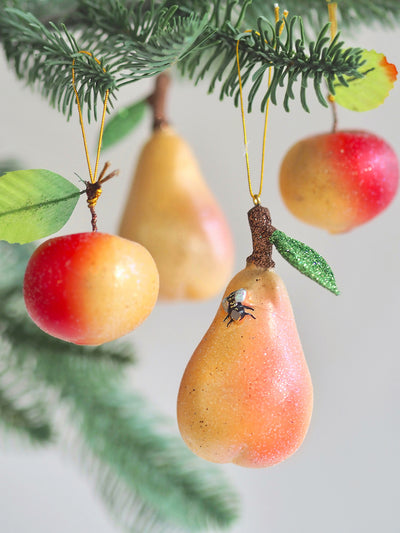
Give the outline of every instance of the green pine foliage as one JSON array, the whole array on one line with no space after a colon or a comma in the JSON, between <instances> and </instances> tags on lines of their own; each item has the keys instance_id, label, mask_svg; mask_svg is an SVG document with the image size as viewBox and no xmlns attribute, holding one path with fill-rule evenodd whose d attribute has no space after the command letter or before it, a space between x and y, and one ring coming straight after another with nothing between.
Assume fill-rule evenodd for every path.
<instances>
[{"instance_id":1,"label":"green pine foliage","mask_svg":"<svg viewBox=\"0 0 400 533\"><path fill-rule=\"evenodd\" d=\"M236 104L238 97L238 79L236 63L236 41L241 38L240 55L244 81L249 87L249 108L251 109L255 96L262 90L262 110L269 95L273 104L281 103L287 111L290 101L297 96L293 86L298 85L301 104L308 111L306 95L312 85L322 105L326 105L322 87L325 81L333 93L335 83L343 84L346 77L356 78L363 76L361 53L360 49L347 47L339 37L329 44L328 27L322 24L310 42L306 39L302 17L290 17L280 38L278 34L281 23L271 23L270 9L260 8L251 27L254 32L243 34L249 27L247 16L250 0L243 2L236 0L207 2L203 1L174 3L170 0L157 1L79 0L76 11L62 10L63 2L56 2L54 9L51 2L0 1L3 6L0 22L0 35L8 60L20 77L39 87L50 103L70 117L75 97L71 85L71 66L74 59L81 101L86 105L89 117L95 115L98 99L103 97L108 88L111 93L111 103L120 87L157 74L175 65L196 83L206 76L211 78L209 92L213 91L220 85L220 97L235 96ZM274 67L274 76L270 88L266 82L266 74L270 66ZM93 59L78 52L86 49L100 59L100 65ZM319 1L324 6L325 24L327 19L325 2ZM44 15L43 4L48 4L48 12ZM280 100L277 95L282 91L283 96Z\"/></svg>"},{"instance_id":2,"label":"green pine foliage","mask_svg":"<svg viewBox=\"0 0 400 533\"><path fill-rule=\"evenodd\" d=\"M201 70L196 78L196 83L205 77L210 70L216 71L212 77L209 92L213 92L217 82L222 82L220 97L235 95L235 104L238 105L239 94L237 67L236 62L232 62L232 48L240 37L239 54L243 85L251 83L248 98L249 113L256 95L263 86L264 90L261 106L263 112L269 97L274 104L278 103L277 93L284 89L283 106L289 112L289 101L295 98L294 84L300 80L300 97L304 110L309 111L306 96L308 80L312 80L315 92L322 105L328 105L322 93L323 79L327 84L331 93L335 92L334 83L343 80L345 76L362 77L361 66L361 48L345 49L343 41L339 41L339 33L331 43L328 35L329 25L325 25L315 42L311 41L307 46L302 20L295 17L286 22L282 36L278 36L282 22L273 25L263 18L258 19L257 29L249 33L241 33L227 25L225 31L211 37L213 51L206 63L199 69L200 57L189 57L188 75L192 78L196 70ZM266 74L271 66L275 66L270 86L265 89Z\"/></svg>"},{"instance_id":3,"label":"green pine foliage","mask_svg":"<svg viewBox=\"0 0 400 533\"><path fill-rule=\"evenodd\" d=\"M363 25L370 26L394 27L400 23L400 2L397 0L383 0L378 2L375 0L336 0L338 8L338 19L339 27L350 31ZM286 9L293 15L301 15L308 25L322 27L325 23L327 18L326 9L326 0L285 0L280 2L282 9ZM273 3L269 3L262 0L253 0L250 7L246 18L251 25L256 20L261 12L272 19L273 17Z\"/></svg>"},{"instance_id":4,"label":"green pine foliage","mask_svg":"<svg viewBox=\"0 0 400 533\"><path fill-rule=\"evenodd\" d=\"M4 326L3 321L0 317L0 431L3 436L6 430L23 439L27 439L33 444L48 444L53 441L55 432L51 422L41 387L36 387L32 390L29 370L16 369L10 356L13 350L13 342L4 333ZM17 292L21 292L20 287L28 255L32 251L32 247L12 246L0 240L0 316L6 316L7 321L12 322L14 315L14 307L12 303ZM12 168L13 162L4 162L4 168ZM12 305L7 307L7 301Z\"/></svg>"},{"instance_id":5,"label":"green pine foliage","mask_svg":"<svg viewBox=\"0 0 400 533\"><path fill-rule=\"evenodd\" d=\"M384 27L393 27L400 22L400 3L396 0L382 0L378 2L374 0L337 0L340 27L348 29L365 25L371 26L373 24ZM29 11L42 20L62 21L69 25L73 25L81 18L77 11L82 5L81 0L2 0L1 5L20 8L25 11ZM293 15L301 15L304 20L312 24L317 23L321 28L326 21L326 0L285 0L280 2L281 9L286 9ZM220 0L209 1L205 0L181 0L177 2L170 0L167 5L178 5L179 11L183 14L193 13L202 9L218 8L221 13L227 3ZM239 4L249 3L244 20L250 28L255 22L258 16L262 15L273 21L273 2L266 2L262 0L250 0ZM122 12L127 7L137 6L138 2L126 0L120 3ZM144 3L148 9L150 2ZM158 4L162 2L158 1L153 3Z\"/></svg>"},{"instance_id":6,"label":"green pine foliage","mask_svg":"<svg viewBox=\"0 0 400 533\"><path fill-rule=\"evenodd\" d=\"M137 533L167 531L201 531L210 526L224 528L229 526L237 516L237 497L219 471L196 458L173 433L169 423L153 413L143 398L128 389L124 379L128 364L133 362L132 349L127 344L111 343L98 347L81 347L61 341L47 335L37 328L27 316L22 300L21 287L26 262L32 250L30 246L10 245L0 240L0 427L40 445L56 442L60 444L71 441L70 435L76 436L68 450L73 457L78 457L113 515L129 531ZM67 423L59 426L60 412L64 413Z\"/></svg>"},{"instance_id":7,"label":"green pine foliage","mask_svg":"<svg viewBox=\"0 0 400 533\"><path fill-rule=\"evenodd\" d=\"M33 399L30 384L26 388L19 382L12 379L12 374L9 370L2 368L0 375L0 424L3 428L16 434L23 438L27 438L32 444L49 444L54 439L52 426L47 414L45 404L39 399Z\"/></svg>"}]
</instances>

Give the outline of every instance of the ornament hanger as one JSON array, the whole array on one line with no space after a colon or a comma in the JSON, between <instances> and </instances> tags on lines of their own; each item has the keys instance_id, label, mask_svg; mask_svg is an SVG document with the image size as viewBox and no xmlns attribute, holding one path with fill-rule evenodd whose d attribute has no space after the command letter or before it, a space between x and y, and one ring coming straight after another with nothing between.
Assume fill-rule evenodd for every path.
<instances>
[{"instance_id":1,"label":"ornament hanger","mask_svg":"<svg viewBox=\"0 0 400 533\"><path fill-rule=\"evenodd\" d=\"M270 98L268 98L266 105L262 149L261 172L259 190L256 195L253 191L250 172L247 135L243 99L243 88L239 57L239 48L240 38L238 38L236 46L236 58L238 73L239 84L240 102L245 150L245 154L247 173L249 191L255 205L260 205L260 199L263 186L265 159L265 149L267 129ZM279 4L274 4L275 23L279 22L280 18L279 9ZM283 30L285 21L288 15L288 11L286 9L283 14L282 24L279 30L279 36ZM268 88L271 83L272 67L269 68L268 83ZM245 33L249 33L253 30L246 30ZM259 36L259 32L254 32Z\"/></svg>"},{"instance_id":2,"label":"ornament hanger","mask_svg":"<svg viewBox=\"0 0 400 533\"><path fill-rule=\"evenodd\" d=\"M336 36L338 30L337 17L337 3L330 0L326 0L327 2L328 14L330 25L330 37L332 42ZM332 131L333 133L337 131L338 118L335 97L333 94L329 93L328 98L329 103L330 101L332 112L333 118Z\"/></svg>"},{"instance_id":3,"label":"ornament hanger","mask_svg":"<svg viewBox=\"0 0 400 533\"><path fill-rule=\"evenodd\" d=\"M119 173L118 169L106 175L106 173L110 165L110 162L105 163L103 170L102 170L98 179L96 179L98 169L106 112L109 93L109 89L107 89L105 96L101 123L96 157L95 170L93 174L90 162L86 137L83 121L82 111L76 86L75 79L75 58L72 63L72 85L76 98L83 140L90 179L91 180L86 182L86 189L87 201L92 217L91 223L93 231L97 231L97 216L95 211L95 207L102 192L101 185ZM93 59L100 65L100 61L89 52L84 50L78 52L95 58ZM104 66L102 71L106 72Z\"/></svg>"},{"instance_id":4,"label":"ornament hanger","mask_svg":"<svg viewBox=\"0 0 400 533\"><path fill-rule=\"evenodd\" d=\"M75 79L75 71L74 67L75 63L75 58L72 64L72 84L76 97L83 140L90 178L92 184L96 183L96 177L98 169L99 160L104 126L107 104L109 93L109 89L107 89L104 102L103 111L98 144L95 168L94 175L92 172L88 150L84 126L83 121L82 112L78 93L76 88ZM94 58L94 59L100 65L100 61L89 52L84 50L78 52L84 54L85 54ZM105 67L102 71L106 72Z\"/></svg>"},{"instance_id":5,"label":"ornament hanger","mask_svg":"<svg viewBox=\"0 0 400 533\"><path fill-rule=\"evenodd\" d=\"M337 31L338 28L337 23L337 3L330 0L327 0L328 13L329 17L329 21L331 25L330 28L331 41L335 38Z\"/></svg>"}]
</instances>

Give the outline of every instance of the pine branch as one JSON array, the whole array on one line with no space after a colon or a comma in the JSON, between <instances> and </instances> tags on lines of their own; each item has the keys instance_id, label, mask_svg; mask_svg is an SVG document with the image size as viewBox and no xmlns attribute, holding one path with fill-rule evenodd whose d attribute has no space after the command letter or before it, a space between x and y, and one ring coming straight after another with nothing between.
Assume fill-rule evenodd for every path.
<instances>
[{"instance_id":1,"label":"pine branch","mask_svg":"<svg viewBox=\"0 0 400 533\"><path fill-rule=\"evenodd\" d=\"M20 287L24 274L27 262L34 248L32 245L10 245L4 241L0 241L0 293L10 290L14 291L16 287ZM4 306L4 297L1 293L1 302Z\"/></svg>"},{"instance_id":2,"label":"pine branch","mask_svg":"<svg viewBox=\"0 0 400 533\"><path fill-rule=\"evenodd\" d=\"M89 27L91 24L105 32L111 35L115 34L124 35L128 37L130 41L144 43L148 41L151 36L157 32L168 28L168 23L177 11L178 5L167 6L164 2L160 5L144 0L139 0L135 2L126 2L124 3L113 0L104 0L100 2L89 0L79 0L81 18L80 23L83 27Z\"/></svg>"},{"instance_id":3,"label":"pine branch","mask_svg":"<svg viewBox=\"0 0 400 533\"><path fill-rule=\"evenodd\" d=\"M371 25L380 26L385 29L389 27L394 27L400 23L400 3L396 0L383 0L379 2L375 0L336 0L338 7L339 28L350 29L363 26L370 27ZM78 9L83 3L79 0L0 0L0 6L17 7L22 10L31 12L43 22L65 23L69 28L83 21ZM293 15L301 16L310 27L322 27L327 21L327 12L325 0L284 0L279 3L282 10L286 9ZM169 7L176 5L180 14L186 15L196 12L212 10L221 14L227 3L220 0L181 0L177 2L171 0L165 3ZM246 14L245 21L245 29L254 27L259 16L263 16L271 20L274 20L273 2L266 2L262 0L252 0ZM149 1L141 1L126 0L120 2L122 9L130 8L144 2L146 10L152 9Z\"/></svg>"},{"instance_id":4,"label":"pine branch","mask_svg":"<svg viewBox=\"0 0 400 533\"><path fill-rule=\"evenodd\" d=\"M3 42L7 58L20 78L25 78L30 85L39 84L43 95L49 99L51 104L70 117L72 113L75 99L71 81L72 62L75 58L75 70L81 104L87 104L89 121L92 114L96 117L97 100L104 98L105 92L109 88L111 103L117 89L126 84L151 76L157 75L177 62L185 55L204 27L206 20L194 15L187 18L172 17L175 9L159 9L146 14L138 26L133 26L128 35L115 33L114 29L116 22L122 25L121 31L127 31L127 22L121 16L120 3L114 2L103 2L101 10L96 8L96 3L87 2L88 27L79 36L79 42L64 26L58 27L52 23L47 27L31 14L17 9L4 9L4 15L0 21L0 37ZM78 52L85 49L101 60L100 65L92 58ZM107 19L111 35L102 34L102 26ZM90 19L96 16L99 27L94 26ZM133 10L134 23L138 14Z\"/></svg>"},{"instance_id":5,"label":"pine branch","mask_svg":"<svg viewBox=\"0 0 400 533\"><path fill-rule=\"evenodd\" d=\"M123 522L125 526L133 526L131 517L135 516L135 531L145 530L136 515L147 521L151 513L151 520L155 523L181 527L188 531L200 531L210 526L225 527L231 524L236 514L236 497L219 476L205 465L199 470L200 462L175 438L167 431L160 430L160 421L150 414L148 406L141 398L124 390L119 382L111 383L108 378L103 387L87 379L88 375L77 374L70 366L69 375L74 384L73 401L80 406L76 416L81 418L80 430L85 440L85 446L99 462L99 476L105 500L113 502L115 516L127 515ZM102 412L101 418L93 416L94 412ZM102 465L107 465L105 478Z\"/></svg>"},{"instance_id":6,"label":"pine branch","mask_svg":"<svg viewBox=\"0 0 400 533\"><path fill-rule=\"evenodd\" d=\"M75 97L72 87L72 63L75 59L75 71L81 103L85 102L90 109L96 114L96 103L99 96L103 98L107 89L109 89L111 103L115 88L115 79L112 71L112 67L104 65L102 61L99 65L93 58L78 52L83 49L88 49L96 55L95 45L84 39L79 45L72 34L65 27L59 28L52 24L47 28L37 19L32 15L17 9L5 9L0 22L0 37L4 44L5 53L8 60L14 68L18 77L26 79L28 83L32 85L36 84L40 86L43 95L49 99L51 105L57 105L58 109L68 116L71 115Z\"/></svg>"},{"instance_id":7,"label":"pine branch","mask_svg":"<svg viewBox=\"0 0 400 533\"><path fill-rule=\"evenodd\" d=\"M74 99L71 82L71 61L76 58L76 76L80 83L80 97L88 105L88 114L95 113L97 99L108 87L112 92L122 86L159 73L174 64L179 64L182 71L192 77L196 74L196 82L207 74L212 74L210 91L214 91L217 80L222 82L221 96L238 96L238 80L235 56L236 40L241 37L240 51L244 82L253 83L249 95L249 109L261 86L265 72L270 66L274 66L274 77L269 89L264 88L262 109L269 96L277 104L277 87L285 87L283 102L285 109L294 97L293 85L300 81L300 96L303 107L308 110L306 99L307 84L310 80L321 103L327 105L320 88L325 79L332 93L334 83L344 83L344 77L361 77L360 49L345 48L344 43L337 40L329 46L326 25L315 40L306 47L302 21L295 17L286 24L282 37L277 37L277 28L265 19L259 18L257 32L242 35L240 27L247 7L247 1L239 7L238 0L229 0L222 10L220 1L210 13L204 13L204 3L199 14L182 15L182 7L177 15L176 6L167 7L167 2L145 11L143 2L126 3L132 7L124 7L118 0L104 0L97 2L81 0L81 31L78 44L71 32L50 24L48 29L32 15L15 9L6 9L0 24L0 35L3 41L8 59L14 66L19 76L24 77L32 84L36 82L52 103L69 116L72 111ZM93 59L78 53L82 49L86 49L103 59L99 66Z\"/></svg>"},{"instance_id":8,"label":"pine branch","mask_svg":"<svg viewBox=\"0 0 400 533\"><path fill-rule=\"evenodd\" d=\"M38 328L31 323L28 319L18 320L15 318L4 326L3 333L13 345L20 345L22 336L25 348L31 351L40 353L43 348L43 342L46 341L46 349L52 353L68 353L67 357L75 357L80 360L87 359L94 363L99 363L106 362L121 365L125 365L133 362L133 357L132 350L126 345L122 344L118 344L118 348L110 348L110 346L105 345L74 350L69 343L64 342L47 335L44 337ZM19 287L18 294L8 294L9 298L20 296L21 291ZM0 312L0 320L5 318L4 312ZM6 309L6 313L10 306L10 302ZM86 364L81 362L77 364Z\"/></svg>"},{"instance_id":9,"label":"pine branch","mask_svg":"<svg viewBox=\"0 0 400 533\"><path fill-rule=\"evenodd\" d=\"M5 7L17 8L25 12L30 12L40 19L43 23L47 19L54 22L62 20L65 21L68 19L70 24L75 18L75 13L78 8L79 0L0 0L0 7Z\"/></svg>"},{"instance_id":10,"label":"pine branch","mask_svg":"<svg viewBox=\"0 0 400 533\"><path fill-rule=\"evenodd\" d=\"M283 104L285 109L289 110L289 100L294 98L292 87L297 80L301 78L300 96L303 107L308 111L306 100L307 81L313 80L314 89L321 104L328 106L320 88L324 79L334 95L334 83L344 83L344 76L361 77L361 49L344 49L344 43L337 38L329 47L328 27L326 23L315 41L309 44L306 51L305 36L301 19L294 17L287 24L285 30L286 40L278 36L280 22L276 27L261 17L257 22L259 37L254 30L251 40L247 34L241 49L241 65L244 70L243 81L249 81L252 70L257 70L252 79L253 85L249 95L249 110L251 111L253 100L263 81L263 76L270 66L274 66L274 77L270 88L264 94L261 108L264 109L268 96L277 105L276 88L286 86ZM195 80L195 84L211 72L212 77L208 92L214 92L217 81L223 81L226 69L231 68L221 88L220 97L236 94L235 101L236 105L239 94L237 70L235 54L237 37L244 37L240 29L250 1L242 2L230 0L226 2L215 2L208 16L208 23L192 45L180 59L178 65L182 72L193 79L195 72L200 71ZM113 35L118 35L117 40L127 45L127 38L132 39L131 29L140 27L140 15L130 13L127 9L122 13L113 0L93 3L89 0L83 0L83 9L89 9L87 21L92 20L107 34L107 47L112 47ZM157 31L152 32L153 41L166 37L162 33L164 26L160 22ZM197 6L203 21L207 15L206 3L200 1ZM190 2L182 2L177 12L182 20ZM128 84L136 80L135 75L128 72L126 76ZM156 49L150 49L152 58L157 60L160 56ZM138 52L141 56L144 50L139 46ZM127 68L126 64L121 63L121 68ZM134 37L131 45L136 46ZM168 20L173 20L171 13ZM167 43L160 48L165 49Z\"/></svg>"},{"instance_id":11,"label":"pine branch","mask_svg":"<svg viewBox=\"0 0 400 533\"><path fill-rule=\"evenodd\" d=\"M118 68L121 73L121 80L118 86L123 86L147 77L152 77L177 64L185 57L189 55L193 46L198 38L202 42L205 38L202 33L207 20L193 15L187 18L175 18L169 21L168 28L158 31L145 42L129 41L125 38L108 36L104 54L108 49L111 58L118 62Z\"/></svg>"},{"instance_id":12,"label":"pine branch","mask_svg":"<svg viewBox=\"0 0 400 533\"><path fill-rule=\"evenodd\" d=\"M360 27L364 25L368 27L373 25L385 28L389 27L393 28L400 23L400 2L397 0L383 0L378 2L375 0L336 0L338 8L338 22L339 28L349 30ZM325 0L284 0L279 3L282 9L287 9L291 15L300 15L310 28L321 27L327 22L328 18L327 9ZM273 19L273 3L266 2L263 0L253 0L246 14L246 20L248 27L252 27L260 15Z\"/></svg>"},{"instance_id":13,"label":"pine branch","mask_svg":"<svg viewBox=\"0 0 400 533\"><path fill-rule=\"evenodd\" d=\"M221 99L225 96L235 96L235 104L238 105L239 93L237 67L235 59L235 50L236 42L240 37L239 54L243 86L250 80L252 84L248 97L249 112L251 111L254 98L262 86L269 67L274 66L274 73L270 87L264 90L261 107L264 111L268 97L276 105L278 91L285 87L283 102L285 110L289 111L289 101L295 98L293 90L294 84L300 80L300 97L304 110L309 111L306 99L308 81L312 79L315 92L321 105L328 106L321 88L324 80L327 84L330 92L334 95L334 83L344 83L344 76L362 77L361 48L345 48L344 43L339 40L339 33L331 43L328 34L329 24L325 25L315 41L306 45L305 35L302 20L293 16L285 25L284 32L279 36L280 22L274 25L264 18L258 18L258 28L250 33L241 33L227 21L221 30L216 30L210 38L207 47L211 51L209 59L202 65L201 60L202 51L196 55L196 51L183 66L183 70L192 78L198 70L195 84L205 77L210 70L215 70L208 91L213 92L218 81L222 83L220 94Z\"/></svg>"},{"instance_id":14,"label":"pine branch","mask_svg":"<svg viewBox=\"0 0 400 533\"><path fill-rule=\"evenodd\" d=\"M48 444L54 440L52 425L47 408L45 403L38 398L35 398L30 388L26 389L26 385L11 375L9 368L6 373L4 369L0 375L0 424L4 426L7 430L28 439L32 444Z\"/></svg>"},{"instance_id":15,"label":"pine branch","mask_svg":"<svg viewBox=\"0 0 400 533\"><path fill-rule=\"evenodd\" d=\"M54 433L46 402L41 397L41 391L32 391L30 380L30 372L27 374L14 367L9 359L12 346L10 342L3 337L3 324L0 318L0 423L5 429L28 439L31 443L44 445L54 440ZM1 263L0 288L0 313L10 313L11 321L13 316L12 305L10 309L6 304L20 294L20 285L28 255L32 249L30 246L12 246L0 241L0 259Z\"/></svg>"}]
</instances>

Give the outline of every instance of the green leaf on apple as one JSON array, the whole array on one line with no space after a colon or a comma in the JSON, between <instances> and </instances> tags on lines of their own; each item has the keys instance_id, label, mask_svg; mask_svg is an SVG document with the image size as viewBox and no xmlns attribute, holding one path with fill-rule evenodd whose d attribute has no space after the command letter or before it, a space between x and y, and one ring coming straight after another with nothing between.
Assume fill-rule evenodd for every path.
<instances>
[{"instance_id":1,"label":"green leaf on apple","mask_svg":"<svg viewBox=\"0 0 400 533\"><path fill-rule=\"evenodd\" d=\"M340 84L334 85L335 90L334 99L336 103L348 109L361 112L370 110L375 108L382 104L393 87L397 77L397 71L396 66L388 62L384 54L371 50L364 50L362 56L364 63L362 68L365 73L364 77L355 79L349 78L343 78L348 84L348 86Z\"/></svg>"},{"instance_id":2,"label":"green leaf on apple","mask_svg":"<svg viewBox=\"0 0 400 533\"><path fill-rule=\"evenodd\" d=\"M110 147L118 142L128 135L141 121L144 117L147 106L147 101L144 99L134 103L117 111L106 123L103 136L102 147L105 149Z\"/></svg>"},{"instance_id":3,"label":"green leaf on apple","mask_svg":"<svg viewBox=\"0 0 400 533\"><path fill-rule=\"evenodd\" d=\"M338 296L339 292L337 287L335 278L331 268L324 258L307 245L295 239L288 236L283 232L279 230L275 230L270 239L282 257L303 274Z\"/></svg>"},{"instance_id":4,"label":"green leaf on apple","mask_svg":"<svg viewBox=\"0 0 400 533\"><path fill-rule=\"evenodd\" d=\"M45 237L56 232L63 227L70 217L81 194L79 189L69 181L57 174L47 170L39 169L10 171L0 177L0 240L23 244Z\"/></svg>"}]
</instances>

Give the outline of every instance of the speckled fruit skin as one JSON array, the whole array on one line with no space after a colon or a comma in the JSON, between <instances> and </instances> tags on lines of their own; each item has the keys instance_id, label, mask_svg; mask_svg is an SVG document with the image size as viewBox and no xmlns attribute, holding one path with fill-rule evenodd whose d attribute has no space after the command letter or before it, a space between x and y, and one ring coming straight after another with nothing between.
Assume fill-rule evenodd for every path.
<instances>
[{"instance_id":1,"label":"speckled fruit skin","mask_svg":"<svg viewBox=\"0 0 400 533\"><path fill-rule=\"evenodd\" d=\"M327 230L332 233L342 233L362 224L376 216L389 205L395 195L399 180L399 166L395 152L384 140L373 134L362 131L349 131L321 134L307 138L294 145L285 156L280 169L280 186L282 197L287 207L296 217L310 224Z\"/></svg>"},{"instance_id":2,"label":"speckled fruit skin","mask_svg":"<svg viewBox=\"0 0 400 533\"><path fill-rule=\"evenodd\" d=\"M221 305L208 330L189 361L183 376L178 396L177 411L179 428L184 441L194 453L211 462L222 463L232 462L245 467L266 467L282 461L295 452L304 439L312 415L313 393L311 379L303 353L287 292L281 279L272 269L264 269L250 264L234 277L226 289L224 297L241 287L247 290L246 304L254 308L251 312L257 319L246 316L241 321L233 322L228 328L224 319L226 314Z\"/></svg>"},{"instance_id":3,"label":"speckled fruit skin","mask_svg":"<svg viewBox=\"0 0 400 533\"><path fill-rule=\"evenodd\" d=\"M33 254L27 266L24 281L24 297L27 310L33 321L44 331L55 337L77 344L88 345L98 345L115 339L133 330L149 315L157 299L158 291L158 274L154 261L149 253L143 246L117 236L95 232L89 232L51 238L40 245Z\"/></svg>"},{"instance_id":4,"label":"speckled fruit skin","mask_svg":"<svg viewBox=\"0 0 400 533\"><path fill-rule=\"evenodd\" d=\"M169 300L199 300L213 297L222 290L231 276L234 254L231 234L224 215L206 184L194 156L186 142L169 126L164 126L153 133L141 152L119 231L120 236L139 242L149 250L157 265L160 276L160 299Z\"/></svg>"}]
</instances>

